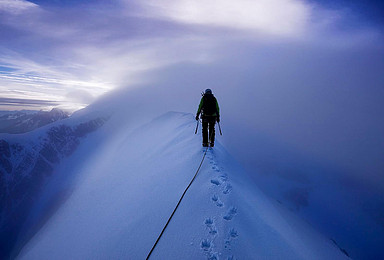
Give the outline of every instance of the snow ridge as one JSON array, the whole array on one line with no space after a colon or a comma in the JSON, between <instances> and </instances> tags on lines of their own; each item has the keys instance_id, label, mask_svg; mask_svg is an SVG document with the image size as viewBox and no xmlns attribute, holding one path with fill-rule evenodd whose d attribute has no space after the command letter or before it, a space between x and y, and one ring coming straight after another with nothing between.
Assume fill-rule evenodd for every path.
<instances>
[{"instance_id":1,"label":"snow ridge","mask_svg":"<svg viewBox=\"0 0 384 260\"><path fill-rule=\"evenodd\" d=\"M155 241L192 176L205 151L201 147L201 137L193 134L196 122L191 114L170 112L132 131L116 136L115 145L102 152L92 165L79 168L79 179L70 196L23 249L17 259L145 259ZM220 142L216 142L215 148L207 150L207 158L193 184L188 191L152 255L151 259L337 259L346 259L345 255L329 239L325 238L280 205L273 203L255 187L242 169L226 151Z\"/></svg>"}]
</instances>

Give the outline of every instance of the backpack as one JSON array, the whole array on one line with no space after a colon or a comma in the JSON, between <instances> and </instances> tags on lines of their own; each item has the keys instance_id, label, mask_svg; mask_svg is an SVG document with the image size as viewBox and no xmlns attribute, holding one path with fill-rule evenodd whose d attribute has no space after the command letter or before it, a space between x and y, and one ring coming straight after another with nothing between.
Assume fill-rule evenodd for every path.
<instances>
[{"instance_id":1,"label":"backpack","mask_svg":"<svg viewBox=\"0 0 384 260\"><path fill-rule=\"evenodd\" d=\"M217 114L216 102L217 104L216 98L212 95L214 94L206 94L202 97L204 98L202 110L204 115L214 115L216 112Z\"/></svg>"}]
</instances>

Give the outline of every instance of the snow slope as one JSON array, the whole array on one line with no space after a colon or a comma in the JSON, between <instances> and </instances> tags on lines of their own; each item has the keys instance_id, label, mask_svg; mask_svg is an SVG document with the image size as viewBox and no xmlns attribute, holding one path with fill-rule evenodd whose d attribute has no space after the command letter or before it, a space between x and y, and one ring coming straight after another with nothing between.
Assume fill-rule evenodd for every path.
<instances>
[{"instance_id":1,"label":"snow slope","mask_svg":"<svg viewBox=\"0 0 384 260\"><path fill-rule=\"evenodd\" d=\"M85 117L80 120L64 119L23 134L0 134L0 248L0 259L8 259L10 254L18 240L24 240L24 229L28 230L30 227L24 227L32 209L34 208L35 202L39 200L41 192L45 191L45 184L57 175L56 168L75 152L84 141L103 125L107 119L101 118L87 118ZM55 195L51 198L55 199Z\"/></svg>"},{"instance_id":2,"label":"snow slope","mask_svg":"<svg viewBox=\"0 0 384 260\"><path fill-rule=\"evenodd\" d=\"M170 112L133 130L116 135L110 145L93 158L91 163L81 164L81 153L72 159L77 165L72 166L71 171L76 171L76 181L71 194L18 254L18 259L145 259L184 190L193 176L203 156L200 137L193 134L196 124L191 114ZM218 141L216 147L209 150L199 174L189 190L152 255L150 259L342 259L347 258L334 244L330 239L324 237L279 205L265 197L221 145Z\"/></svg>"}]
</instances>

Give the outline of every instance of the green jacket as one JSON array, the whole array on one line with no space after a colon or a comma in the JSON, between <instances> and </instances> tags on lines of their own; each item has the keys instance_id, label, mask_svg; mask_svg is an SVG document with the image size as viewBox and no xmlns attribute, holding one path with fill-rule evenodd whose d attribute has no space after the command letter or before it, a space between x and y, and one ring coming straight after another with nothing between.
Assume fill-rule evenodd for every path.
<instances>
[{"instance_id":1,"label":"green jacket","mask_svg":"<svg viewBox=\"0 0 384 260\"><path fill-rule=\"evenodd\" d=\"M212 95L212 97L214 100L215 105L216 109L216 111L212 113L207 113L207 111L204 111L205 103L205 98L204 95L201 99L197 112L197 117L202 111L202 115L205 116L213 116L220 117L220 111L218 103L216 98Z\"/></svg>"}]
</instances>

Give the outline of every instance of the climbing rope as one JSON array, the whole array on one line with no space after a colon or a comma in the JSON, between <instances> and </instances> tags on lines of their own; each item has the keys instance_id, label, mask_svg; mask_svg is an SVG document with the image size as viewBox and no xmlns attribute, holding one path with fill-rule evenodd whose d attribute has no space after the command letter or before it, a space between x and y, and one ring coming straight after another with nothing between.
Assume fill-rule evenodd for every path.
<instances>
[{"instance_id":1,"label":"climbing rope","mask_svg":"<svg viewBox=\"0 0 384 260\"><path fill-rule=\"evenodd\" d=\"M205 151L199 166L194 176L191 181L187 187L184 191L181 197L172 213L163 229L157 239L151 250L148 255L147 254L146 260L148 260L152 253L159 241L164 232L171 220L181 202L184 196L189 188L190 187L197 176L204 161L207 152L209 147L206 147ZM214 132L210 133L210 139L208 140L211 140L213 133Z\"/></svg>"}]
</instances>

